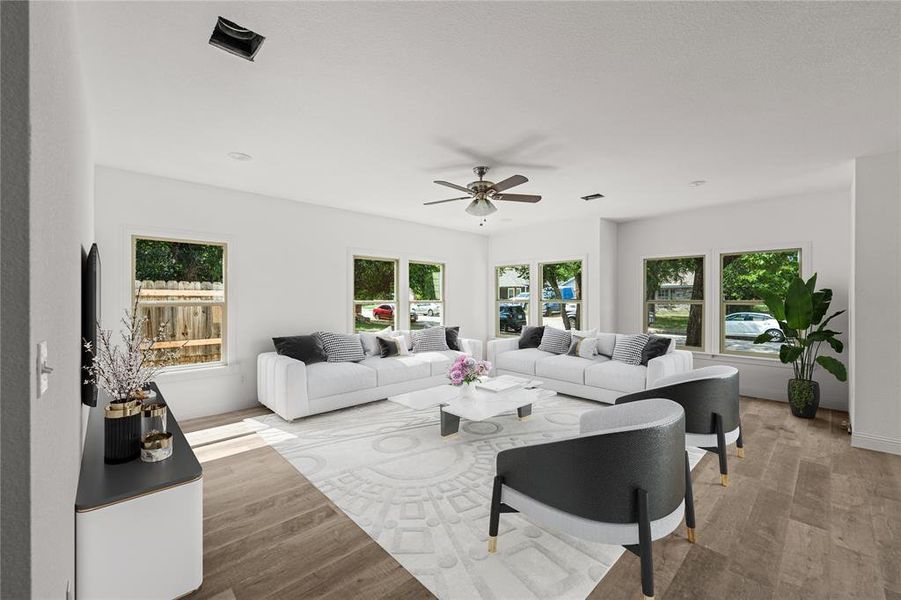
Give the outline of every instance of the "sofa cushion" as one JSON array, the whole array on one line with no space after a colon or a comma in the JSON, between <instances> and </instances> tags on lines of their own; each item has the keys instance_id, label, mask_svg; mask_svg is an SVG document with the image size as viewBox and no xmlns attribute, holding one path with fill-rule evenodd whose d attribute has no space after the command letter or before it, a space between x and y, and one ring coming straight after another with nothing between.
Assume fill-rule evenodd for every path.
<instances>
[{"instance_id":1,"label":"sofa cushion","mask_svg":"<svg viewBox=\"0 0 901 600\"><path fill-rule=\"evenodd\" d=\"M271 338L278 354L290 357L305 363L306 364L312 364L325 361L327 358L324 351L319 337L315 335L299 335L301 336L278 337Z\"/></svg>"},{"instance_id":2,"label":"sofa cushion","mask_svg":"<svg viewBox=\"0 0 901 600\"><path fill-rule=\"evenodd\" d=\"M553 353L541 351L536 348L525 349L503 352L497 355L494 366L499 369L506 370L529 375L536 375L535 366L537 361L544 358L554 356Z\"/></svg>"},{"instance_id":3,"label":"sofa cushion","mask_svg":"<svg viewBox=\"0 0 901 600\"><path fill-rule=\"evenodd\" d=\"M572 337L570 331L557 329L546 325L541 342L539 346L539 350L550 352L556 354L566 354L570 347Z\"/></svg>"},{"instance_id":4,"label":"sofa cushion","mask_svg":"<svg viewBox=\"0 0 901 600\"><path fill-rule=\"evenodd\" d=\"M642 356L642 352L650 337L648 334L639 334L627 335L617 334L616 339L616 344L612 358L617 361L632 365L640 365Z\"/></svg>"},{"instance_id":5,"label":"sofa cushion","mask_svg":"<svg viewBox=\"0 0 901 600\"><path fill-rule=\"evenodd\" d=\"M613 333L597 333L598 344L597 353L604 356L611 358L614 352L617 334Z\"/></svg>"},{"instance_id":6,"label":"sofa cushion","mask_svg":"<svg viewBox=\"0 0 901 600\"><path fill-rule=\"evenodd\" d=\"M460 326L454 326L452 327L445 327L446 341L447 345L450 350L461 350L459 342L459 334Z\"/></svg>"},{"instance_id":7,"label":"sofa cushion","mask_svg":"<svg viewBox=\"0 0 901 600\"><path fill-rule=\"evenodd\" d=\"M544 332L544 326L524 326L519 339L519 349L538 348L541 342Z\"/></svg>"},{"instance_id":8,"label":"sofa cushion","mask_svg":"<svg viewBox=\"0 0 901 600\"><path fill-rule=\"evenodd\" d=\"M674 340L672 338L654 335L650 335L650 337L643 349L640 364L646 366L650 360L667 354L670 346L673 345Z\"/></svg>"},{"instance_id":9,"label":"sofa cushion","mask_svg":"<svg viewBox=\"0 0 901 600\"><path fill-rule=\"evenodd\" d=\"M585 370L585 384L594 387L629 393L644 390L646 385L646 377L647 367L639 365L631 365L615 360L599 362L593 360L594 364Z\"/></svg>"},{"instance_id":10,"label":"sofa cushion","mask_svg":"<svg viewBox=\"0 0 901 600\"><path fill-rule=\"evenodd\" d=\"M377 386L384 386L429 377L431 373L430 363L417 356L410 355L406 356L396 356L388 358L372 357L358 363L377 372Z\"/></svg>"},{"instance_id":11,"label":"sofa cushion","mask_svg":"<svg viewBox=\"0 0 901 600\"><path fill-rule=\"evenodd\" d=\"M357 362L364 359L365 355L359 334L348 334L329 332L317 332L316 334L320 340L328 362Z\"/></svg>"},{"instance_id":12,"label":"sofa cushion","mask_svg":"<svg viewBox=\"0 0 901 600\"><path fill-rule=\"evenodd\" d=\"M412 331L411 335L413 342L413 352L422 352L445 351L450 349L447 343L446 331L443 326L437 326L435 327L429 327L425 329Z\"/></svg>"},{"instance_id":13,"label":"sofa cushion","mask_svg":"<svg viewBox=\"0 0 901 600\"><path fill-rule=\"evenodd\" d=\"M587 368L596 364L593 360L569 355L556 355L537 360L535 367L537 377L545 377L578 384L584 384L584 373Z\"/></svg>"},{"instance_id":14,"label":"sofa cushion","mask_svg":"<svg viewBox=\"0 0 901 600\"><path fill-rule=\"evenodd\" d=\"M360 363L344 362L337 363L322 362L306 366L307 386L307 392L310 399L318 398L377 387L377 375L375 370Z\"/></svg>"},{"instance_id":15,"label":"sofa cushion","mask_svg":"<svg viewBox=\"0 0 901 600\"><path fill-rule=\"evenodd\" d=\"M463 353L455 350L448 350L444 351L426 352L415 353L415 357L428 362L431 366L431 376L446 375L450 367L454 360Z\"/></svg>"}]
</instances>

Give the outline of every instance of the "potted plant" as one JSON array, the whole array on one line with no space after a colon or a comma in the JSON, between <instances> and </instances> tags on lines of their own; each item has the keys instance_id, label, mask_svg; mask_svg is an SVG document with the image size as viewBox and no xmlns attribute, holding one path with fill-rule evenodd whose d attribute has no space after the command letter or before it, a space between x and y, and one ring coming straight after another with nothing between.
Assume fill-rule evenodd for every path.
<instances>
[{"instance_id":1,"label":"potted plant","mask_svg":"<svg viewBox=\"0 0 901 600\"><path fill-rule=\"evenodd\" d=\"M783 364L793 364L794 376L788 383L788 397L792 414L804 418L814 418L819 405L819 383L812 378L817 364L833 375L840 381L846 381L847 375L845 365L834 357L820 354L821 344L826 343L836 353L843 352L843 344L837 337L841 333L827 328L830 321L846 311L840 310L826 317L832 298L832 289L815 290L817 276L815 273L807 282L796 276L782 295L765 289L759 293L770 312L779 323L784 340L779 340L772 331L762 334L755 339L756 344L783 341L778 355Z\"/></svg>"}]
</instances>

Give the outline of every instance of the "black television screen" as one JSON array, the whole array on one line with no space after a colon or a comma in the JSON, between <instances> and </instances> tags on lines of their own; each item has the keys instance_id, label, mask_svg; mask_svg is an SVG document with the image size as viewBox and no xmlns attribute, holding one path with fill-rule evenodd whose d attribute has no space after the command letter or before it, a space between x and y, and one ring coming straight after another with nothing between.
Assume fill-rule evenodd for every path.
<instances>
[{"instance_id":1,"label":"black television screen","mask_svg":"<svg viewBox=\"0 0 901 600\"><path fill-rule=\"evenodd\" d=\"M90 342L92 348L96 348L97 338L97 328L101 319L100 298L101 268L98 248L95 242L91 247L84 262L82 278L82 366L87 368L91 363L93 353L84 348L84 341ZM81 397L84 404L93 407L97 405L97 387L90 383L83 383ZM88 376L87 372L83 370L82 375L82 382L86 381Z\"/></svg>"}]
</instances>

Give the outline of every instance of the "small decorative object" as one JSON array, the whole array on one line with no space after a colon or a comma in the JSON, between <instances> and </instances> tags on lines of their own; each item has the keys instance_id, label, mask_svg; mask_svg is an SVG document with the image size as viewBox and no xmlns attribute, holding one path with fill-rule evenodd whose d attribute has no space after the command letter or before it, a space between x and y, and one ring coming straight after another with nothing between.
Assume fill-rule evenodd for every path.
<instances>
[{"instance_id":1,"label":"small decorative object","mask_svg":"<svg viewBox=\"0 0 901 600\"><path fill-rule=\"evenodd\" d=\"M482 376L487 375L491 368L491 364L486 361L477 360L469 356L464 355L460 355L452 365L448 373L448 377L453 385L461 388L461 393L462 397L472 397L475 391L475 386Z\"/></svg>"},{"instance_id":2,"label":"small decorative object","mask_svg":"<svg viewBox=\"0 0 901 600\"><path fill-rule=\"evenodd\" d=\"M814 418L819 405L819 384L812 378L817 364L832 374L840 381L846 381L847 373L845 365L833 356L819 355L822 344L827 343L836 354L843 352L843 344L837 337L841 333L826 328L830 321L846 311L840 310L826 317L832 298L832 289L815 290L817 275L815 274L806 282L798 276L790 284L783 295L766 290L758 291L770 312L780 325L782 341L770 332L762 334L755 339L755 344L783 341L778 355L782 363L793 365L794 378L788 381L788 396L792 415L803 418Z\"/></svg>"},{"instance_id":3,"label":"small decorative object","mask_svg":"<svg viewBox=\"0 0 901 600\"><path fill-rule=\"evenodd\" d=\"M112 340L112 330L98 329L96 349L87 341L83 342L85 349L92 354L90 365L85 368L89 376L85 383L92 383L105 391L115 401L125 401L137 398L146 393L145 389L160 370L175 363L180 347L172 349L162 349L154 348L155 343L166 341L165 329L166 323L161 324L155 338L146 338L143 332L148 320L147 316L138 316L137 299L142 291L138 287L135 303L130 312L126 310L122 320L121 345L114 344Z\"/></svg>"},{"instance_id":4,"label":"small decorative object","mask_svg":"<svg viewBox=\"0 0 901 600\"><path fill-rule=\"evenodd\" d=\"M141 435L144 436L154 432L163 433L167 433L167 407L163 404L155 403L153 404L144 404L142 408L142 418Z\"/></svg>"},{"instance_id":5,"label":"small decorative object","mask_svg":"<svg viewBox=\"0 0 901 600\"><path fill-rule=\"evenodd\" d=\"M140 450L140 454L142 462L159 462L168 458L172 455L172 434L167 432L154 432L142 438Z\"/></svg>"},{"instance_id":6,"label":"small decorative object","mask_svg":"<svg viewBox=\"0 0 901 600\"><path fill-rule=\"evenodd\" d=\"M141 434L141 406L139 401L132 400L123 402L114 402L107 405L104 411L104 459L107 464L117 464L134 460L139 454L139 445Z\"/></svg>"}]
</instances>

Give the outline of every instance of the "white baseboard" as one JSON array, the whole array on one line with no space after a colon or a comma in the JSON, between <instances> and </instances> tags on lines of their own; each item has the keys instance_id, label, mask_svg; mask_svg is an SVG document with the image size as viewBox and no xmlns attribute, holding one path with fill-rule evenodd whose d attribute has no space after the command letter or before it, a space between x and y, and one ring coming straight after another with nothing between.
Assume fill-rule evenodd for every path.
<instances>
[{"instance_id":1,"label":"white baseboard","mask_svg":"<svg viewBox=\"0 0 901 600\"><path fill-rule=\"evenodd\" d=\"M901 455L901 439L891 438L877 435L860 433L854 432L851 437L851 444L853 447L894 454Z\"/></svg>"}]
</instances>

